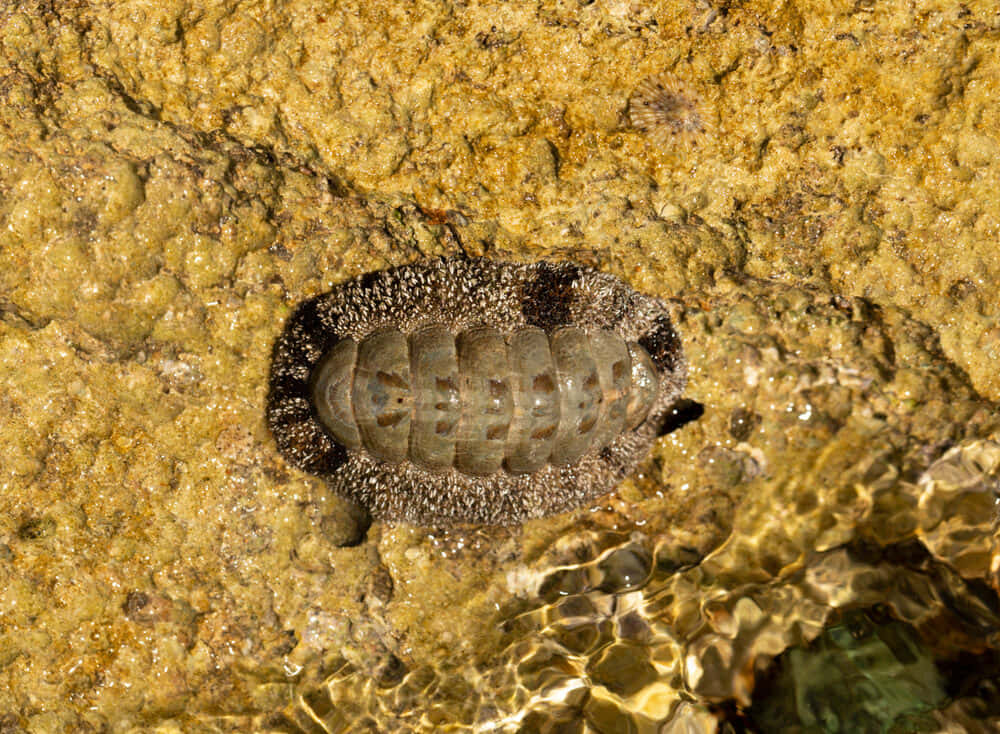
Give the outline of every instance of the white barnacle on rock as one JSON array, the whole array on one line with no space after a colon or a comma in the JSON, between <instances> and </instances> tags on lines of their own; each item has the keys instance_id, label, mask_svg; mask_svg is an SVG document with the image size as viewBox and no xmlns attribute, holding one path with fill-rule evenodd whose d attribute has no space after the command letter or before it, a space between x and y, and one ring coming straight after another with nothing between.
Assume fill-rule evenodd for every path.
<instances>
[{"instance_id":1,"label":"white barnacle on rock","mask_svg":"<svg viewBox=\"0 0 1000 734\"><path fill-rule=\"evenodd\" d=\"M665 145L675 141L697 144L709 129L707 114L698 95L673 74L664 72L643 79L629 97L628 110L630 122L635 128L648 134L656 145Z\"/></svg>"}]
</instances>

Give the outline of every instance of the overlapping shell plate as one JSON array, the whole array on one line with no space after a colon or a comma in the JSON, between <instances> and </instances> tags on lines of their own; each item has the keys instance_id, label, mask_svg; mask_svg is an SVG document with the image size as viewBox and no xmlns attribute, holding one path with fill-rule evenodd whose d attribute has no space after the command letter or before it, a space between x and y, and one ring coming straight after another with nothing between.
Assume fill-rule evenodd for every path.
<instances>
[{"instance_id":1,"label":"overlapping shell plate","mask_svg":"<svg viewBox=\"0 0 1000 734\"><path fill-rule=\"evenodd\" d=\"M567 263L520 265L477 259L441 259L371 274L300 305L275 347L267 417L281 452L295 465L325 478L335 490L379 517L422 524L465 522L507 524L572 508L613 488L643 458L684 386L687 366L664 303L636 292L612 276Z\"/></svg>"}]
</instances>

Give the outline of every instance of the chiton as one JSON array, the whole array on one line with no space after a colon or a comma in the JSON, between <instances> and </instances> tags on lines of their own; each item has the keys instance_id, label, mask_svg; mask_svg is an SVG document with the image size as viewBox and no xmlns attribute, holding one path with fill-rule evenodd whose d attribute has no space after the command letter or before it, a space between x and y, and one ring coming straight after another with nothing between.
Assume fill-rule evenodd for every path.
<instances>
[{"instance_id":1,"label":"chiton","mask_svg":"<svg viewBox=\"0 0 1000 734\"><path fill-rule=\"evenodd\" d=\"M631 289L615 277L570 263L512 264L480 258L442 258L369 274L299 305L274 348L267 416L280 451L293 465L324 478L333 489L379 518L432 526L456 523L510 524L570 509L611 490L641 460L662 429L686 382L686 362L664 303Z\"/></svg>"}]
</instances>

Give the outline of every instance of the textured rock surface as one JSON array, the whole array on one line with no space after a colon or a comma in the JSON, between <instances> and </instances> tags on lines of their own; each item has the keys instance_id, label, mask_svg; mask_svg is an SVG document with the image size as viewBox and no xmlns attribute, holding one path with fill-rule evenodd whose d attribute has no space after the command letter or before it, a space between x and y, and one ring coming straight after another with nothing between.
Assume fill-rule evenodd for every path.
<instances>
[{"instance_id":1,"label":"textured rock surface","mask_svg":"<svg viewBox=\"0 0 1000 734\"><path fill-rule=\"evenodd\" d=\"M485 722L512 729L563 715L604 731L619 725L713 727L708 702L750 700L758 664L821 635L843 609L883 603L947 661L996 649L997 522L980 511L996 493L1000 342L997 241L1000 237L1000 21L993 3L627 3L449 3L25 2L0 8L0 580L0 726L4 731L279 730ZM705 413L659 445L648 468L595 508L506 531L437 534L377 525L367 533L322 484L282 463L263 421L269 350L293 304L366 271L460 250L530 259L553 255L597 266L677 305L691 371L688 392ZM687 91L711 134L666 140L630 127L627 100L642 80L668 71ZM961 697L940 714L947 722L984 717Z\"/></svg>"}]
</instances>

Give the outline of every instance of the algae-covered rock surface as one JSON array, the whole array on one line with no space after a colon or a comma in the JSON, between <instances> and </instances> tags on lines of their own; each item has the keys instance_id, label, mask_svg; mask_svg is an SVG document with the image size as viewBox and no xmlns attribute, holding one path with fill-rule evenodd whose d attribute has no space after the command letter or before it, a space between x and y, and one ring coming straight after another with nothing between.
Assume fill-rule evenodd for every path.
<instances>
[{"instance_id":1,"label":"algae-covered rock surface","mask_svg":"<svg viewBox=\"0 0 1000 734\"><path fill-rule=\"evenodd\" d=\"M0 724L2 732L277 731L713 731L719 728L849 731L851 726L988 729L1000 713L992 678L1000 671L999 532L1000 474L1000 18L993 3L815 2L234 2L9 2L0 7ZM263 420L272 345L296 304L354 276L431 256L464 254L516 260L569 259L600 268L669 303L691 367L685 403L642 470L592 507L510 529L367 525L322 483L283 462ZM808 706L835 670L866 692L832 705Z\"/></svg>"}]
</instances>

